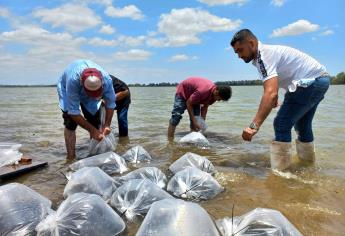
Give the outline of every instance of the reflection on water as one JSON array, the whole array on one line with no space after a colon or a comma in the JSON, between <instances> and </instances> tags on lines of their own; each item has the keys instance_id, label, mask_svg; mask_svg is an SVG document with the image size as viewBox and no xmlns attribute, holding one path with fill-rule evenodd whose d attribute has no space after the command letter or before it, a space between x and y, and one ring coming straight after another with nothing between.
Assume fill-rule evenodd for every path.
<instances>
[{"instance_id":1,"label":"reflection on water","mask_svg":"<svg viewBox=\"0 0 345 236\"><path fill-rule=\"evenodd\" d=\"M168 168L170 163L189 151L208 157L218 169L217 180L227 189L214 199L200 203L216 219L231 215L232 205L235 204L235 215L239 215L258 207L274 208L280 211L305 235L342 235L345 230L345 161L344 156L345 124L344 102L345 86L331 86L325 100L320 106L314 123L317 163L313 167L302 165L295 157L291 173L273 173L269 168L269 145L273 134L272 123L275 114L271 114L251 144L241 140L242 129L249 124L256 111L262 92L262 87L233 87L233 99L228 102L220 102L210 107L207 119L208 129L206 135L211 144L211 148L205 149L178 145L167 141L166 130L174 98L174 88L132 88L132 102L129 113L130 138L121 138L116 148L117 154L122 154L131 147L140 144L151 154L154 160L150 165L156 166L171 177ZM66 181L62 173L66 172L69 163L65 159L65 151L61 113L58 107L55 88L0 88L0 142L18 142L23 144L21 151L40 160L48 161L50 166L12 180L29 186L52 200L56 208L62 200L62 194ZM88 156L88 133L79 128L77 132L77 156L82 157ZM188 115L184 113L184 117L177 129L176 141L189 131ZM135 235L138 224L129 224L128 235ZM115 117L112 123L116 131L117 122Z\"/></svg>"}]
</instances>

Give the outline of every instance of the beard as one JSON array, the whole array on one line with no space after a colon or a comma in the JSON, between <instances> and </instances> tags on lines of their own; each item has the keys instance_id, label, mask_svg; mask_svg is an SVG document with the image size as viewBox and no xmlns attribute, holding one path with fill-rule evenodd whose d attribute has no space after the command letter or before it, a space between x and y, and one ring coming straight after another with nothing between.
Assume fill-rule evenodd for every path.
<instances>
[{"instance_id":1,"label":"beard","mask_svg":"<svg viewBox=\"0 0 345 236\"><path fill-rule=\"evenodd\" d=\"M251 62L255 57L255 53L253 52L252 51L251 55L245 58L243 58L244 62L247 63Z\"/></svg>"},{"instance_id":2,"label":"beard","mask_svg":"<svg viewBox=\"0 0 345 236\"><path fill-rule=\"evenodd\" d=\"M243 59L245 63L248 63L252 61L253 60L249 58L245 58Z\"/></svg>"}]
</instances>

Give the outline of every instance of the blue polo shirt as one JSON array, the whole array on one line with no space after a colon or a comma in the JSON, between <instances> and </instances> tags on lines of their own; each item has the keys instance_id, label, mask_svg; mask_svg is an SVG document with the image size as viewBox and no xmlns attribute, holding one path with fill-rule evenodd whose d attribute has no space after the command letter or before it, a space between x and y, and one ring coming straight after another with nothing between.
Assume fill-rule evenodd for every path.
<instances>
[{"instance_id":1,"label":"blue polo shirt","mask_svg":"<svg viewBox=\"0 0 345 236\"><path fill-rule=\"evenodd\" d=\"M108 73L101 67L95 63L89 60L76 60L69 65L63 73L58 82L57 86L57 90L59 98L59 105L61 109L71 115L80 115L80 103L85 107L87 111L94 115L100 107L101 103L101 99L96 99L86 95L85 91L81 82L81 75L84 69L89 68L95 68L101 72L103 79L102 81L103 85L103 99L105 103L106 108L113 109L116 107L115 100L115 93L113 87L112 80Z\"/></svg>"}]
</instances>

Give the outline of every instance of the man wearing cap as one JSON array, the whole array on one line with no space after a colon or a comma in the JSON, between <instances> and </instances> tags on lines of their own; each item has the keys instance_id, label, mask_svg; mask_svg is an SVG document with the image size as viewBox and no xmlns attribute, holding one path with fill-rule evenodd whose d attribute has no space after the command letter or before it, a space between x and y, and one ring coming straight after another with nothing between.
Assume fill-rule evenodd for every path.
<instances>
[{"instance_id":1,"label":"man wearing cap","mask_svg":"<svg viewBox=\"0 0 345 236\"><path fill-rule=\"evenodd\" d=\"M191 77L181 82L177 86L172 114L169 122L168 133L168 137L170 140L173 139L176 127L179 123L185 110L187 109L189 115L190 121L190 126L193 131L199 131L200 127L197 121L195 116L201 116L205 121L208 110L208 106L213 104L214 102L222 100L226 101L230 99L232 91L230 86L217 86L211 81L205 78L195 77Z\"/></svg>"},{"instance_id":2,"label":"man wearing cap","mask_svg":"<svg viewBox=\"0 0 345 236\"><path fill-rule=\"evenodd\" d=\"M260 127L273 108L277 106L278 102L278 89L283 87L286 91L283 102L274 120L274 124L275 138L271 145L271 167L274 169L283 170L290 166L291 162L291 130L293 126L297 133L296 148L298 156L301 160L314 162L315 156L313 140L312 121L318 105L323 98L329 87L330 82L330 78L326 71L326 68L310 56L296 49L287 46L262 44L250 30L246 29L242 29L235 34L230 42L236 54L247 63L251 62L257 68L264 87L264 92L257 112L251 124L243 130L242 136L244 140L250 141L254 135L258 132Z\"/></svg>"},{"instance_id":3,"label":"man wearing cap","mask_svg":"<svg viewBox=\"0 0 345 236\"><path fill-rule=\"evenodd\" d=\"M114 110L116 106L115 101L115 93L113 87L112 80L107 72L102 68L100 66L89 60L76 60L67 67L60 78L57 85L57 90L59 97L59 106L63 113L64 125L65 127L64 134L67 152L67 158L71 159L75 158L75 153L76 135L75 131L78 125L79 125L90 133L90 137L99 141L103 139L105 134L106 135L110 133L110 126ZM105 123L101 131L99 130L101 122L100 119L100 110L102 99L104 100L106 113L105 118ZM81 109L84 116L81 115L80 108Z\"/></svg>"}]
</instances>

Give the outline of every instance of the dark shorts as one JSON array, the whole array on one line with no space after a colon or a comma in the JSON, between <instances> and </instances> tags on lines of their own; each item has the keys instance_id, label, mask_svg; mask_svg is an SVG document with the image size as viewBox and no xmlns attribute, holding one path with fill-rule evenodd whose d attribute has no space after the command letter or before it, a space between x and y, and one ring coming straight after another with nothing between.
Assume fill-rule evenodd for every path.
<instances>
[{"instance_id":1,"label":"dark shorts","mask_svg":"<svg viewBox=\"0 0 345 236\"><path fill-rule=\"evenodd\" d=\"M100 115L100 109L93 115L87 111L85 107L82 105L81 104L81 109L84 116L87 121L93 126L98 130L101 124ZM62 116L64 120L64 122L63 123L66 129L74 131L77 127L78 126L76 122L73 120L71 116L66 113L68 112L62 111L63 112Z\"/></svg>"}]
</instances>

